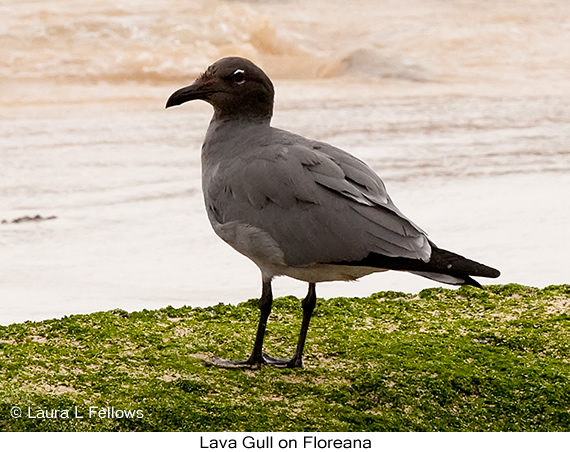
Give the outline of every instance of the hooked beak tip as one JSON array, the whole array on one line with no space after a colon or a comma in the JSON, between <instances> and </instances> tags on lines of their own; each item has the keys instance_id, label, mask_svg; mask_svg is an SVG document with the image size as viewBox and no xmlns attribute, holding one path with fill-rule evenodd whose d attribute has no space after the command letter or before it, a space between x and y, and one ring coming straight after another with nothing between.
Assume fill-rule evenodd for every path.
<instances>
[{"instance_id":1,"label":"hooked beak tip","mask_svg":"<svg viewBox=\"0 0 570 452\"><path fill-rule=\"evenodd\" d=\"M165 109L167 109L174 106L180 105L180 102L176 102L178 101L172 97L174 96L170 96L165 105Z\"/></svg>"},{"instance_id":2,"label":"hooked beak tip","mask_svg":"<svg viewBox=\"0 0 570 452\"><path fill-rule=\"evenodd\" d=\"M189 101L199 99L204 99L205 92L201 89L201 85L196 82L195 83L186 87L180 89L174 92L168 99L165 106L165 109L175 106L177 106Z\"/></svg>"}]
</instances>

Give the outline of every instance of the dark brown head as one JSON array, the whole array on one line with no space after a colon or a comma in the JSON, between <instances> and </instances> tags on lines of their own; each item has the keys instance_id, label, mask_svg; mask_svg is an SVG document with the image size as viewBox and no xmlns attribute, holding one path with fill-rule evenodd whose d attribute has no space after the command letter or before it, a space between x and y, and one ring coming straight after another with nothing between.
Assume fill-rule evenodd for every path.
<instances>
[{"instance_id":1,"label":"dark brown head","mask_svg":"<svg viewBox=\"0 0 570 452\"><path fill-rule=\"evenodd\" d=\"M273 110L274 90L272 82L262 70L249 60L239 57L226 57L212 64L192 85L179 89L171 95L166 104L166 108L182 104L188 101L199 99L210 103L214 109L214 115L216 119L230 119L234 117L267 120L271 118Z\"/></svg>"}]
</instances>

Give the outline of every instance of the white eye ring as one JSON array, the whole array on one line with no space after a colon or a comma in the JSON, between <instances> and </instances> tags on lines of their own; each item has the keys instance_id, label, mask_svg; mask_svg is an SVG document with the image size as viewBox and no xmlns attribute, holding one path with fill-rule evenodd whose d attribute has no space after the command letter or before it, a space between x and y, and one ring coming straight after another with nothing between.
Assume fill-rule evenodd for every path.
<instances>
[{"instance_id":1,"label":"white eye ring","mask_svg":"<svg viewBox=\"0 0 570 452\"><path fill-rule=\"evenodd\" d=\"M240 75L240 74L243 75L245 74L245 71L242 69L238 69L234 71L233 76ZM243 80L236 81L236 84L240 85L244 83L245 83L245 78L241 79Z\"/></svg>"}]
</instances>

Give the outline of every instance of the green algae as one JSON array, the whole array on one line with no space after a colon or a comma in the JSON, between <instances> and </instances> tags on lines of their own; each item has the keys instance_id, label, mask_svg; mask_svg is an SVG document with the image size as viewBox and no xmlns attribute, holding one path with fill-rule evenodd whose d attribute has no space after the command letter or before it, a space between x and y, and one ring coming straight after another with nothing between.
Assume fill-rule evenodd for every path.
<instances>
[{"instance_id":1,"label":"green algae","mask_svg":"<svg viewBox=\"0 0 570 452\"><path fill-rule=\"evenodd\" d=\"M570 285L551 286L541 289L510 284L489 286L482 290L466 287L457 290L427 289L415 294L382 291L365 298L319 299L308 335L304 369L223 370L204 366L202 360L214 355L229 358L245 358L251 349L258 313L256 299L234 306L221 304L206 308L173 308L129 313L119 310L0 327L0 431L569 431L570 423ZM293 297L276 298L267 329L266 352L275 356L287 356L293 353L302 313L299 300Z\"/></svg>"}]
</instances>

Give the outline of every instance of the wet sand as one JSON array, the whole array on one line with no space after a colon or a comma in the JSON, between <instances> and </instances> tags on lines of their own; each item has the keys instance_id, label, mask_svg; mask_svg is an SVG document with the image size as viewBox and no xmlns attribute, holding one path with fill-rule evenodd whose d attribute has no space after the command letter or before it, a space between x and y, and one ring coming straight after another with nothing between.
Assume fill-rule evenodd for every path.
<instances>
[{"instance_id":1,"label":"wet sand","mask_svg":"<svg viewBox=\"0 0 570 452\"><path fill-rule=\"evenodd\" d=\"M298 10L274 3L213 2L211 6L169 2L170 10L149 4L131 15L129 2L96 1L67 12L64 2L50 0L46 8L25 0L6 11L7 25L0 39L9 51L0 68L3 89L0 95L0 191L3 201L0 229L1 324L116 308L131 310L188 304L236 303L259 295L260 285L258 268L218 239L207 222L200 193L199 148L211 114L209 105L196 103L165 112L163 104L170 93L190 80L219 54L240 53L255 59L273 75L277 91L274 125L336 145L366 160L383 178L393 199L405 214L425 229L437 244L503 270L498 281L541 286L570 281L566 262L570 246L563 236L570 223L570 83L567 79L570 18L555 2L518 2L515 9L502 4L483 12L474 2L430 2L418 9L407 8L413 3L390 2L380 9L362 1L366 13L335 7L319 10L319 2ZM432 281L395 272L367 277L356 283L325 283L318 288L318 296L360 296L383 290L415 291L435 285ZM274 294L304 296L305 284L281 277L275 285ZM194 11L203 12L202 28L192 28L183 20ZM195 35L215 22L226 26L225 34L205 32L203 42ZM52 221L12 223L13 219L37 215L58 217ZM341 15L345 25L338 32L338 19Z\"/></svg>"}]
</instances>

